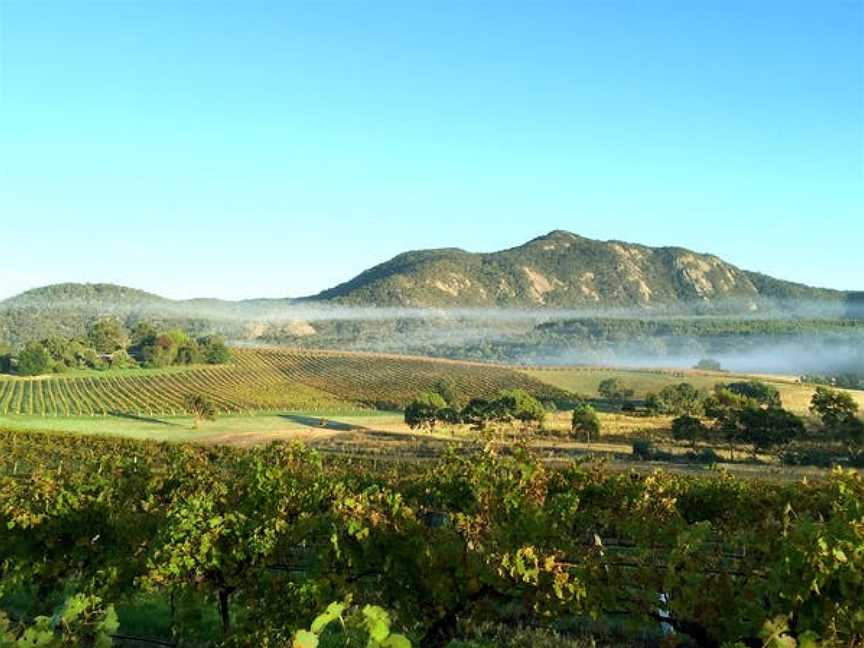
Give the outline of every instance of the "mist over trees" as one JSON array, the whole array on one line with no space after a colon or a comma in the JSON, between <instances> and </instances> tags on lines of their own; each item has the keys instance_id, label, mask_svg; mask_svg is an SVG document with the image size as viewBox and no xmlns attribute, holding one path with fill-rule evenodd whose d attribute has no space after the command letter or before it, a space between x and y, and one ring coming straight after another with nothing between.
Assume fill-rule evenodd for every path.
<instances>
[{"instance_id":1,"label":"mist over trees","mask_svg":"<svg viewBox=\"0 0 864 648\"><path fill-rule=\"evenodd\" d=\"M152 323L162 332L181 330L196 338L214 334L237 343L261 343L299 347L374 351L523 364L586 364L691 366L704 359L703 369L741 371L790 373L833 384L836 376L853 376L855 386L860 384L864 373L864 320L845 308L833 308L831 300L816 299L808 302L805 294L778 294L778 300L799 300L793 311L780 303L750 312L744 303L705 304L684 301L647 307L613 305L605 302L566 309L549 304L527 308L479 307L468 302L449 308L404 308L371 303L352 305L331 301L277 299L230 302L215 300L173 301L141 291L110 285L61 284L31 291L0 303L0 340L19 352L26 342L51 338L82 339L101 334L89 346L101 354L119 348L115 330L92 330L94 323L113 319L130 333L140 322ZM845 377L836 386L854 386Z\"/></svg>"}]
</instances>

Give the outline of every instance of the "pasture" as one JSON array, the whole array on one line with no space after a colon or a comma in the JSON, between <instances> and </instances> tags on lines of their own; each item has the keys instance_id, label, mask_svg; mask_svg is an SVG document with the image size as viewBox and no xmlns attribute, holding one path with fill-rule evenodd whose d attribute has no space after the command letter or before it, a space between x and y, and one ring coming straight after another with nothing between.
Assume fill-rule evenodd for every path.
<instances>
[{"instance_id":1,"label":"pasture","mask_svg":"<svg viewBox=\"0 0 864 648\"><path fill-rule=\"evenodd\" d=\"M717 384L757 379L772 385L779 390L784 407L798 414L806 414L816 386L800 383L796 377L772 375L754 375L681 369L641 369L580 366L557 368L533 368L523 370L526 375L563 390L587 397L596 397L599 383L608 378L616 378L623 388L633 389L635 398L644 399L647 394L659 392L663 387L685 382L705 391L711 391ZM864 390L847 390L860 405L864 410Z\"/></svg>"}]
</instances>

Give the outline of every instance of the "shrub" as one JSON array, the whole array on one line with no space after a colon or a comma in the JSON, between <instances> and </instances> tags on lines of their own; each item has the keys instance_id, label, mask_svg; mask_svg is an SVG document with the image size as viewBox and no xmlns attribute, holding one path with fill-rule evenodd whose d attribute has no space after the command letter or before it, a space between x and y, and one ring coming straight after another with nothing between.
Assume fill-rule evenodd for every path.
<instances>
[{"instance_id":1,"label":"shrub","mask_svg":"<svg viewBox=\"0 0 864 648\"><path fill-rule=\"evenodd\" d=\"M702 464L715 464L720 462L721 460L720 456L711 448L704 448L695 452L691 451L686 454L685 457L690 462Z\"/></svg>"},{"instance_id":2,"label":"shrub","mask_svg":"<svg viewBox=\"0 0 864 648\"><path fill-rule=\"evenodd\" d=\"M592 438L599 438L601 429L600 419L592 406L587 404L579 404L573 411L571 422L571 433L574 437L581 434L585 435L586 442L590 443Z\"/></svg>"},{"instance_id":3,"label":"shrub","mask_svg":"<svg viewBox=\"0 0 864 648\"><path fill-rule=\"evenodd\" d=\"M654 444L650 441L645 439L637 439L632 442L632 454L637 458L643 460L648 460L652 458L656 451Z\"/></svg>"},{"instance_id":4,"label":"shrub","mask_svg":"<svg viewBox=\"0 0 864 648\"><path fill-rule=\"evenodd\" d=\"M495 410L499 419L503 421L510 420L517 420L526 426L541 425L545 419L546 411L540 401L522 389L503 390L495 403Z\"/></svg>"},{"instance_id":5,"label":"shrub","mask_svg":"<svg viewBox=\"0 0 864 648\"><path fill-rule=\"evenodd\" d=\"M184 406L195 418L195 422L196 428L201 420L215 420L216 408L213 402L205 396L200 394L188 394L184 400Z\"/></svg>"}]
</instances>

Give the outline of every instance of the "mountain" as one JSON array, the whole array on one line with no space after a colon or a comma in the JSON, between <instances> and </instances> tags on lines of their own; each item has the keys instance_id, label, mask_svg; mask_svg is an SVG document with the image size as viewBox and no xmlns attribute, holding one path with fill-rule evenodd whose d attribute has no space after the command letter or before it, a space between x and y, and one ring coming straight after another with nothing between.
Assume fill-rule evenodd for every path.
<instances>
[{"instance_id":1,"label":"mountain","mask_svg":"<svg viewBox=\"0 0 864 648\"><path fill-rule=\"evenodd\" d=\"M676 247L651 247L618 241L601 241L585 238L566 231L557 230L517 247L493 253L472 253L452 248L406 252L368 270L349 281L319 294L311 299L354 305L433 307L461 306L478 307L562 308L591 306L648 307L675 304L735 303L751 310L766 300L814 301L842 303L846 297L844 292L809 287L742 270L714 256Z\"/></svg>"},{"instance_id":2,"label":"mountain","mask_svg":"<svg viewBox=\"0 0 864 648\"><path fill-rule=\"evenodd\" d=\"M714 256L675 247L651 247L616 241L596 241L558 230L514 248L492 253L473 253L453 248L407 252L366 271L351 280L315 296L298 299L253 299L235 302L212 299L172 300L136 289L108 284L60 284L34 289L0 302L0 342L15 345L53 335L75 337L83 335L94 318L113 315L129 326L142 319L201 333L219 332L233 339L255 339L268 336L295 338L332 330L340 341L351 327L362 329L356 336L385 330L382 320L340 323L345 317L329 317L328 312L347 306L457 307L466 308L507 307L542 311L565 308L633 308L645 313L744 313L771 310L814 316L864 316L864 295L805 286L742 270ZM401 320L396 328L411 327Z\"/></svg>"}]
</instances>

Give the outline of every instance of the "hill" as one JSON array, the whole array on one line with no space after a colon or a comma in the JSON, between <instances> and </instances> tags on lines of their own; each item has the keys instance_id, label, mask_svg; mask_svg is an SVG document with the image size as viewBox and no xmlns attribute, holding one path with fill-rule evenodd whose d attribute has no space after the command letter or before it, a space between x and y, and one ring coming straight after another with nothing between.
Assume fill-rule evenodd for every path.
<instances>
[{"instance_id":1,"label":"hill","mask_svg":"<svg viewBox=\"0 0 864 648\"><path fill-rule=\"evenodd\" d=\"M170 303L170 300L142 290L105 283L90 284L72 283L61 283L32 289L1 302L2 308L21 308L62 304L70 307L79 306L97 306L104 309L110 306L125 307L133 307L150 306Z\"/></svg>"},{"instance_id":2,"label":"hill","mask_svg":"<svg viewBox=\"0 0 864 648\"><path fill-rule=\"evenodd\" d=\"M0 302L0 342L20 347L26 341L54 336L69 338L85 336L88 325L96 318L108 316L115 317L128 327L140 320L159 323L165 328L182 328L195 333L220 333L232 338L246 338L246 322L283 309L293 302L288 299L256 299L241 301L228 301L210 298L199 298L188 300L172 300L142 290L111 284L62 283L33 289Z\"/></svg>"},{"instance_id":3,"label":"hill","mask_svg":"<svg viewBox=\"0 0 864 648\"><path fill-rule=\"evenodd\" d=\"M565 231L557 230L512 249L489 253L473 253L453 248L406 252L312 298L355 305L441 307L452 306L528 308L598 306L650 307L660 305L702 303L732 303L743 309L754 309L767 300L798 300L843 303L847 296L843 292L800 285L742 270L714 256L676 247L651 247L618 241L596 241Z\"/></svg>"},{"instance_id":4,"label":"hill","mask_svg":"<svg viewBox=\"0 0 864 648\"><path fill-rule=\"evenodd\" d=\"M493 253L474 253L452 248L407 252L363 272L351 280L311 297L231 301L209 298L174 300L136 289L109 284L60 284L34 289L0 302L0 343L18 347L30 340L56 335L69 338L83 336L92 320L110 314L129 327L142 319L169 328L183 328L195 334L218 333L234 340L257 340L293 344L417 352L430 345L392 344L391 328L403 338L410 332L411 339L452 337L454 312L437 311L446 321L435 323L397 310L387 314L345 310L345 306L366 308L405 307L472 310L472 323L462 327L462 337L476 337L481 328L498 336L531 332L529 325L516 331L491 308L526 309L542 319L560 309L633 309L641 316L679 314L734 314L744 316L776 312L814 318L864 317L863 294L809 287L740 269L714 256L675 247L651 247L615 241L596 241L558 230L514 248ZM362 342L370 336L386 337L384 346ZM456 355L476 357L457 350Z\"/></svg>"}]
</instances>

